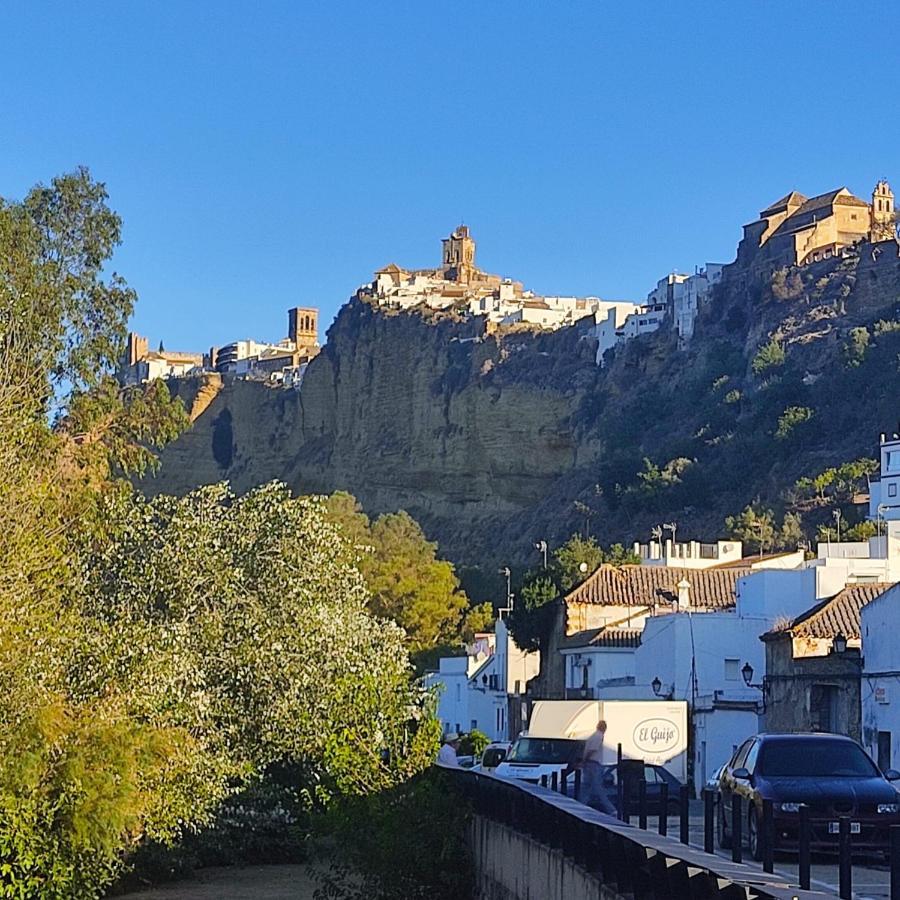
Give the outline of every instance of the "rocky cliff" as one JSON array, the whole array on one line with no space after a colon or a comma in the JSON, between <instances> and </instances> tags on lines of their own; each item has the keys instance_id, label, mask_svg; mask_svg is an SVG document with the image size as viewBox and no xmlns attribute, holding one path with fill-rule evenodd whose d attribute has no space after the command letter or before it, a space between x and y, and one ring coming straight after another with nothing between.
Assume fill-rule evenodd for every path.
<instances>
[{"instance_id":1,"label":"rocky cliff","mask_svg":"<svg viewBox=\"0 0 900 900\"><path fill-rule=\"evenodd\" d=\"M740 270L730 269L713 300L701 313L691 345L681 350L669 328L619 346L604 370L594 366L594 343L578 325L552 333L486 334L482 320L422 312L385 312L355 298L340 311L321 354L311 363L300 393L237 380L214 386L181 381L177 388L197 416L190 430L164 452L159 476L144 483L145 490L183 492L198 484L228 479L239 492L276 477L303 493L348 490L372 513L406 508L455 561L488 566L527 558L535 539L560 540L577 529L587 529L605 541L645 537L652 524L676 519L680 537L714 538L721 533L723 518L756 498L777 507L796 478L874 451L879 431L895 429L900 406L898 390L900 263L894 241L843 258L750 280ZM759 349L773 342L784 351L784 361L760 367Z\"/></svg>"}]
</instances>

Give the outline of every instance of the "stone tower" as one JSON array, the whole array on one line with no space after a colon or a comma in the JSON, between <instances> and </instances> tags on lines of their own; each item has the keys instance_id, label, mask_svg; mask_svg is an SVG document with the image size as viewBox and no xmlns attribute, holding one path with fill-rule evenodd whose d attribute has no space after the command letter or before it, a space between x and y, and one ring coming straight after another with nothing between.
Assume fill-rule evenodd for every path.
<instances>
[{"instance_id":1,"label":"stone tower","mask_svg":"<svg viewBox=\"0 0 900 900\"><path fill-rule=\"evenodd\" d=\"M448 238L442 240L443 251L442 264L442 269L445 279L466 283L472 280L476 271L475 262L475 241L470 235L468 226L460 225Z\"/></svg>"},{"instance_id":2,"label":"stone tower","mask_svg":"<svg viewBox=\"0 0 900 900\"><path fill-rule=\"evenodd\" d=\"M896 238L896 221L894 203L894 195L888 182L882 178L876 185L872 195L871 214L871 241L874 242L892 239Z\"/></svg>"},{"instance_id":3,"label":"stone tower","mask_svg":"<svg viewBox=\"0 0 900 900\"><path fill-rule=\"evenodd\" d=\"M288 336L297 349L313 347L317 346L317 329L318 309L297 307L288 310L289 322Z\"/></svg>"}]
</instances>

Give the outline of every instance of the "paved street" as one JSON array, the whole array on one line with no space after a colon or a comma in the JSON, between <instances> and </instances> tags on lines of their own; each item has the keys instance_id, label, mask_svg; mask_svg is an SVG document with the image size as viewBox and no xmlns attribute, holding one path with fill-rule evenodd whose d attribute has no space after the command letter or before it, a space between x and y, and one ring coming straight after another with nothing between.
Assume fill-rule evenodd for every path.
<instances>
[{"instance_id":1,"label":"paved street","mask_svg":"<svg viewBox=\"0 0 900 900\"><path fill-rule=\"evenodd\" d=\"M262 866L211 868L199 870L192 879L138 891L122 896L117 900L312 900L315 885L309 874L309 868L304 865L272 865Z\"/></svg>"}]
</instances>

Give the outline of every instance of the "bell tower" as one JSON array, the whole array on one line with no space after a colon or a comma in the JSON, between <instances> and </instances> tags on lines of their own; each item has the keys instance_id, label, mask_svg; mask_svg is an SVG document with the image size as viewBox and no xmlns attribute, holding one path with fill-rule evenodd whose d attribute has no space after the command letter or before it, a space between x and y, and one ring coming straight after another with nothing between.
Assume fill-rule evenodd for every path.
<instances>
[{"instance_id":1,"label":"bell tower","mask_svg":"<svg viewBox=\"0 0 900 900\"><path fill-rule=\"evenodd\" d=\"M887 180L881 179L876 185L872 195L871 212L871 229L870 238L872 242L895 239L897 235L896 230L896 217L894 203L894 195Z\"/></svg>"},{"instance_id":2,"label":"bell tower","mask_svg":"<svg viewBox=\"0 0 900 900\"><path fill-rule=\"evenodd\" d=\"M475 272L475 241L470 235L468 226L460 225L448 238L442 240L442 270L446 279L454 281L466 283L472 280Z\"/></svg>"}]
</instances>

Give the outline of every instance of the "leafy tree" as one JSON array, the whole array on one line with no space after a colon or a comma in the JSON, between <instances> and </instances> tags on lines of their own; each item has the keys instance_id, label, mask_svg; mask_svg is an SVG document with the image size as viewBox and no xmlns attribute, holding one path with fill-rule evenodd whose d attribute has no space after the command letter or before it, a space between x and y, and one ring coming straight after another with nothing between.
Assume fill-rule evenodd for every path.
<instances>
[{"instance_id":1,"label":"leafy tree","mask_svg":"<svg viewBox=\"0 0 900 900\"><path fill-rule=\"evenodd\" d=\"M774 338L758 350L751 363L751 368L754 374L760 375L770 370L784 365L786 354L783 346L781 342Z\"/></svg>"},{"instance_id":2,"label":"leafy tree","mask_svg":"<svg viewBox=\"0 0 900 900\"><path fill-rule=\"evenodd\" d=\"M847 340L843 347L843 353L845 364L848 368L852 368L860 366L864 360L870 341L870 336L867 328L863 327L856 327L850 329Z\"/></svg>"},{"instance_id":3,"label":"leafy tree","mask_svg":"<svg viewBox=\"0 0 900 900\"><path fill-rule=\"evenodd\" d=\"M681 483L684 473L694 464L694 460L682 457L672 459L661 468L657 466L645 457L643 461L644 469L637 474L640 491L648 496L654 496L669 488Z\"/></svg>"},{"instance_id":4,"label":"leafy tree","mask_svg":"<svg viewBox=\"0 0 900 900\"><path fill-rule=\"evenodd\" d=\"M507 620L509 631L518 646L525 651L541 650L546 643L553 620L554 603L560 592L553 580L545 575L539 575L528 579L519 592L520 601Z\"/></svg>"},{"instance_id":5,"label":"leafy tree","mask_svg":"<svg viewBox=\"0 0 900 900\"><path fill-rule=\"evenodd\" d=\"M738 515L726 517L725 527L728 534L735 539L742 541L746 548L753 548L762 552L772 547L775 541L776 533L774 514L771 510L749 505Z\"/></svg>"},{"instance_id":6,"label":"leafy tree","mask_svg":"<svg viewBox=\"0 0 900 900\"><path fill-rule=\"evenodd\" d=\"M604 553L603 563L613 566L618 566L630 564L635 565L640 564L640 557L632 550L628 550L620 543L613 543Z\"/></svg>"},{"instance_id":7,"label":"leafy tree","mask_svg":"<svg viewBox=\"0 0 900 900\"><path fill-rule=\"evenodd\" d=\"M371 523L352 495L339 491L326 500L328 516L356 547L358 565L371 595L369 608L374 614L391 619L405 629L409 649L415 653L460 637L466 625L479 624L487 613L483 606L470 622L466 622L469 606L466 596L461 590L452 563L437 558L437 545L427 540L420 527L405 511L383 515Z\"/></svg>"},{"instance_id":8,"label":"leafy tree","mask_svg":"<svg viewBox=\"0 0 900 900\"><path fill-rule=\"evenodd\" d=\"M476 729L474 729L461 737L460 746L458 752L462 755L471 755L479 758L490 742L489 736Z\"/></svg>"},{"instance_id":9,"label":"leafy tree","mask_svg":"<svg viewBox=\"0 0 900 900\"><path fill-rule=\"evenodd\" d=\"M777 440L784 440L794 434L799 426L810 420L813 416L813 410L807 407L795 406L791 406L786 408L778 420L778 424L774 435Z\"/></svg>"},{"instance_id":10,"label":"leafy tree","mask_svg":"<svg viewBox=\"0 0 900 900\"><path fill-rule=\"evenodd\" d=\"M781 528L777 538L777 545L786 549L796 549L805 539L805 534L803 530L801 517L795 513L789 512L785 514Z\"/></svg>"},{"instance_id":11,"label":"leafy tree","mask_svg":"<svg viewBox=\"0 0 900 900\"><path fill-rule=\"evenodd\" d=\"M467 642L471 642L474 638L475 634L488 632L493 629L495 616L493 606L489 601L469 608L464 617L461 632L462 639Z\"/></svg>"},{"instance_id":12,"label":"leafy tree","mask_svg":"<svg viewBox=\"0 0 900 900\"><path fill-rule=\"evenodd\" d=\"M604 560L604 552L593 537L584 538L576 534L553 552L555 574L559 585L564 591L570 590L585 579L590 574L594 572Z\"/></svg>"}]
</instances>

